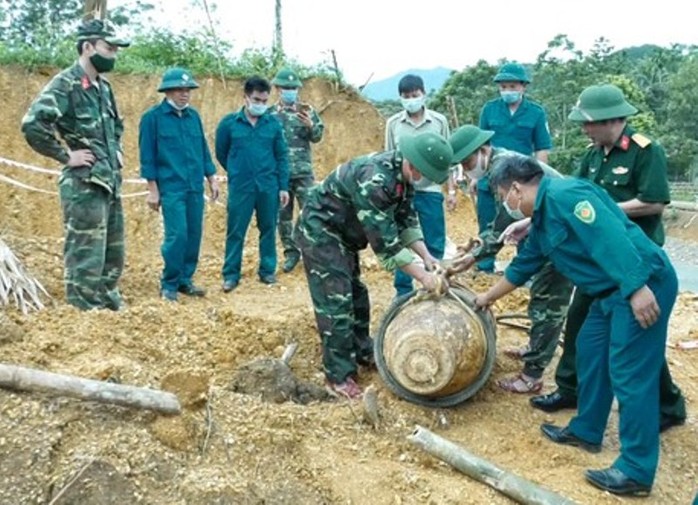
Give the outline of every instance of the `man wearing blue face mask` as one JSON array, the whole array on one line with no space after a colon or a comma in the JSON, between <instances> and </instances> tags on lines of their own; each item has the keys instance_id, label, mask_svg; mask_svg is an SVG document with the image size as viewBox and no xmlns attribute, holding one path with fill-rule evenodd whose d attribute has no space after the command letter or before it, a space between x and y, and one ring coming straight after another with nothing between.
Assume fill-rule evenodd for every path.
<instances>
[{"instance_id":1,"label":"man wearing blue face mask","mask_svg":"<svg viewBox=\"0 0 698 505\"><path fill-rule=\"evenodd\" d=\"M399 139L404 136L412 136L426 132L435 132L448 139L450 130L447 119L441 114L426 108L425 104L426 96L422 78L416 75L408 74L401 78L398 84L398 90L404 111L398 113L389 118L386 125L385 150L389 151L399 149ZM424 178L415 183L414 209L418 217L428 251L437 259L441 259L444 253L446 240L446 230L444 210L444 199L441 186ZM395 275L394 285L398 296L405 295L413 290L412 278L398 270ZM453 177L448 177L448 210L454 210L456 203L456 186Z\"/></svg>"},{"instance_id":2,"label":"man wearing blue face mask","mask_svg":"<svg viewBox=\"0 0 698 505\"><path fill-rule=\"evenodd\" d=\"M311 143L318 143L323 137L324 125L316 111L309 105L299 101L298 96L302 83L296 72L289 68L281 68L272 81L277 90L279 98L271 113L282 125L289 148L289 165L290 171L289 204L280 209L278 224L279 235L284 251L284 262L282 268L284 273L291 272L299 262L301 254L293 239L294 225L293 221L294 207L294 200L298 201L299 215L303 207L308 189L314 184Z\"/></svg>"},{"instance_id":3,"label":"man wearing blue face mask","mask_svg":"<svg viewBox=\"0 0 698 505\"><path fill-rule=\"evenodd\" d=\"M246 233L254 211L260 235L258 277L263 284L276 284L275 272L277 260L275 242L276 228L279 206L287 206L289 198L288 148L281 124L266 111L271 87L268 81L256 75L246 80L244 85L245 105L237 112L224 116L217 128L215 142L215 156L228 175L227 228L225 254L223 269L223 292L230 292L238 286L241 277L242 253Z\"/></svg>"},{"instance_id":4,"label":"man wearing blue face mask","mask_svg":"<svg viewBox=\"0 0 698 505\"><path fill-rule=\"evenodd\" d=\"M490 130L495 133L490 142L494 146L534 157L547 164L549 150L553 147L548 127L546 112L541 105L525 97L526 88L530 81L527 71L520 63L511 62L503 65L494 78L494 82L498 85L500 97L485 103L480 115L479 127L484 130ZM496 209L495 200L487 182L481 180L472 184L477 190L477 212L480 232L484 231L495 217ZM494 270L494 260L490 258L478 263L478 269L490 272Z\"/></svg>"}]
</instances>

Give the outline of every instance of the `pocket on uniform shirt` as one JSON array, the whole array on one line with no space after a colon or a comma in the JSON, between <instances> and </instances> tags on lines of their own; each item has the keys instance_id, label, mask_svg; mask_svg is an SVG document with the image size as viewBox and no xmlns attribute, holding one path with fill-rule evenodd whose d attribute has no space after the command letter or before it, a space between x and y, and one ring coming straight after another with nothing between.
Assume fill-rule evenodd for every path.
<instances>
[{"instance_id":1,"label":"pocket on uniform shirt","mask_svg":"<svg viewBox=\"0 0 698 505\"><path fill-rule=\"evenodd\" d=\"M622 167L616 167L609 172L601 181L601 184L609 186L619 186L623 187L628 185L630 183L632 174L628 168ZM617 170L620 169L625 173L613 173L613 170Z\"/></svg>"},{"instance_id":2,"label":"pocket on uniform shirt","mask_svg":"<svg viewBox=\"0 0 698 505\"><path fill-rule=\"evenodd\" d=\"M541 242L541 250L544 255L547 256L562 243L567 239L568 235L566 228L558 228L555 232L546 234Z\"/></svg>"}]
</instances>

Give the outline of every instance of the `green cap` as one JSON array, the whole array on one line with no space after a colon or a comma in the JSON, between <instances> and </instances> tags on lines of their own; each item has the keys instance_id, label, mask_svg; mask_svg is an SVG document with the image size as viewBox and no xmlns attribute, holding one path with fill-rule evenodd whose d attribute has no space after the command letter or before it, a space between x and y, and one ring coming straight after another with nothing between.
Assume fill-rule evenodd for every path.
<instances>
[{"instance_id":1,"label":"green cap","mask_svg":"<svg viewBox=\"0 0 698 505\"><path fill-rule=\"evenodd\" d=\"M499 70L493 80L497 83L500 82L522 82L527 84L531 82L527 72L524 66L518 63L512 63L505 63Z\"/></svg>"},{"instance_id":2,"label":"green cap","mask_svg":"<svg viewBox=\"0 0 698 505\"><path fill-rule=\"evenodd\" d=\"M302 87L302 83L296 72L294 72L291 68L285 67L278 71L278 72L272 81L272 84L280 87L289 88L298 88Z\"/></svg>"},{"instance_id":3,"label":"green cap","mask_svg":"<svg viewBox=\"0 0 698 505\"><path fill-rule=\"evenodd\" d=\"M195 89L199 87L198 83L194 79L190 72L184 68L174 67L166 70L162 77L162 81L157 91L161 92L172 89L185 88Z\"/></svg>"},{"instance_id":4,"label":"green cap","mask_svg":"<svg viewBox=\"0 0 698 505\"><path fill-rule=\"evenodd\" d=\"M457 129L449 138L449 142L454 152L452 160L452 164L459 164L475 152L482 146L490 140L496 132L488 130L483 130L473 125L466 125Z\"/></svg>"},{"instance_id":5,"label":"green cap","mask_svg":"<svg viewBox=\"0 0 698 505\"><path fill-rule=\"evenodd\" d=\"M400 138L398 142L400 150L406 159L425 177L434 183L441 184L445 182L448 178L453 152L450 143L440 135L434 132L426 132L416 135L405 135Z\"/></svg>"},{"instance_id":6,"label":"green cap","mask_svg":"<svg viewBox=\"0 0 698 505\"><path fill-rule=\"evenodd\" d=\"M112 23L106 20L92 19L82 22L78 28L77 33L78 37L78 41L92 39L102 39L115 46L123 47L127 47L131 44L130 40L118 37L117 38L116 29Z\"/></svg>"},{"instance_id":7,"label":"green cap","mask_svg":"<svg viewBox=\"0 0 698 505\"><path fill-rule=\"evenodd\" d=\"M570 121L584 122L601 121L609 119L624 118L633 115L639 110L627 102L621 89L614 85L608 84L590 86L583 90L576 104L572 109L568 117Z\"/></svg>"}]
</instances>

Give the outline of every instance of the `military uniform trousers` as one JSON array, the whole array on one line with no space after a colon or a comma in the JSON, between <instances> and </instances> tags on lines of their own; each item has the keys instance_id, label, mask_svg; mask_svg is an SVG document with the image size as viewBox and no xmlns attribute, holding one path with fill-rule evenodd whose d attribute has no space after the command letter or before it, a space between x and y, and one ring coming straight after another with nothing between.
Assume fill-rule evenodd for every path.
<instances>
[{"instance_id":1,"label":"military uniform trousers","mask_svg":"<svg viewBox=\"0 0 698 505\"><path fill-rule=\"evenodd\" d=\"M239 282L241 275L242 258L245 238L254 211L257 225L260 234L259 241L259 259L258 276L263 277L275 274L277 262L276 247L276 225L278 216L279 200L279 188L267 189L257 189L252 192L235 192L233 188L229 188L227 207L227 228L224 263L222 273L224 281L232 281Z\"/></svg>"},{"instance_id":2,"label":"military uniform trousers","mask_svg":"<svg viewBox=\"0 0 698 505\"><path fill-rule=\"evenodd\" d=\"M322 244L314 245L301 234L298 239L321 340L324 370L328 380L334 383L342 383L349 376L357 373L357 360L370 361L373 351L373 344L369 335L370 307L368 290L360 278L359 252L347 249L340 241L329 242L325 239Z\"/></svg>"},{"instance_id":3,"label":"military uniform trousers","mask_svg":"<svg viewBox=\"0 0 698 505\"><path fill-rule=\"evenodd\" d=\"M181 286L190 285L197 267L201 243L204 208L204 196L202 192L190 191L192 192L174 192L161 194L161 204L164 226L164 239L161 248L164 264L161 280L161 286L163 290L175 291Z\"/></svg>"},{"instance_id":4,"label":"military uniform trousers","mask_svg":"<svg viewBox=\"0 0 698 505\"><path fill-rule=\"evenodd\" d=\"M493 192L490 186L489 178L483 178L478 181L477 186L476 212L478 224L478 233L481 234L487 230L490 225L495 219L497 212L497 203ZM487 257L477 262L477 268L482 271L487 272L493 272L495 264L495 257Z\"/></svg>"},{"instance_id":5,"label":"military uniform trousers","mask_svg":"<svg viewBox=\"0 0 698 505\"><path fill-rule=\"evenodd\" d=\"M562 395L573 398L577 396L577 386L578 382L576 361L577 355L576 348L577 336L588 314L594 298L581 293L577 289L574 294L568 311L565 332L563 352L558 363L555 377L556 383ZM664 360L660 373L659 390L660 418L672 418L682 420L686 418L685 400L681 391L672 380L666 360Z\"/></svg>"},{"instance_id":6,"label":"military uniform trousers","mask_svg":"<svg viewBox=\"0 0 698 505\"><path fill-rule=\"evenodd\" d=\"M418 217L425 244L429 253L437 259L442 259L444 254L446 241L446 230L444 210L444 198L441 192L416 191L412 203L415 211ZM400 270L396 270L394 277L394 286L397 292L397 297L410 293L413 289L413 282L412 277L404 273Z\"/></svg>"},{"instance_id":7,"label":"military uniform trousers","mask_svg":"<svg viewBox=\"0 0 698 505\"><path fill-rule=\"evenodd\" d=\"M79 169L66 169L59 180L59 191L63 216L64 236L64 254L66 299L70 304L82 309L106 308L117 311L121 305L121 297L117 285L123 271L124 263L124 221L121 199L100 186L84 180L88 171Z\"/></svg>"},{"instance_id":8,"label":"military uniform trousers","mask_svg":"<svg viewBox=\"0 0 698 505\"><path fill-rule=\"evenodd\" d=\"M524 372L528 377L538 378L542 377L544 370L553 358L564 323L572 292L573 286L570 281L556 271L551 263L546 263L540 271L532 277L532 283L530 289L530 300L528 306L528 315L531 322L529 349L522 357L524 364Z\"/></svg>"},{"instance_id":9,"label":"military uniform trousers","mask_svg":"<svg viewBox=\"0 0 698 505\"><path fill-rule=\"evenodd\" d=\"M643 329L635 319L629 301L623 298L618 291L606 298L598 299L591 304L588 315L577 338L578 394L578 414L569 422L569 428L573 434L590 443L601 444L614 396L618 399L619 415L620 454L613 466L635 481L650 487L654 481L659 455L659 377L665 358L665 347L669 318L677 295L678 283L674 269L668 264L647 282L648 286L653 292L661 311L659 318L652 326Z\"/></svg>"},{"instance_id":10,"label":"military uniform trousers","mask_svg":"<svg viewBox=\"0 0 698 505\"><path fill-rule=\"evenodd\" d=\"M304 206L308 189L314 184L314 179L312 175L307 176L290 178L289 197L289 204L280 209L278 225L280 239L283 246L284 254L285 258L300 258L300 251L293 238L294 230L298 225L293 223L294 206L294 200L298 200L299 214Z\"/></svg>"}]
</instances>

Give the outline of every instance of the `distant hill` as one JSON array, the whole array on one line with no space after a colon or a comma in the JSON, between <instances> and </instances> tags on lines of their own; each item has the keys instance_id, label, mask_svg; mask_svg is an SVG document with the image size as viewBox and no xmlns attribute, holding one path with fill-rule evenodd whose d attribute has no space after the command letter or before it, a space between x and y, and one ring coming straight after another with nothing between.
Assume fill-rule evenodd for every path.
<instances>
[{"instance_id":1,"label":"distant hill","mask_svg":"<svg viewBox=\"0 0 698 505\"><path fill-rule=\"evenodd\" d=\"M424 80L426 93L428 94L432 91L438 91L448 78L452 70L444 67L438 67L431 69L412 69L406 70L385 79L368 83L361 92L364 97L374 101L393 100L398 98L398 82L405 74L414 74L420 76Z\"/></svg>"}]
</instances>

